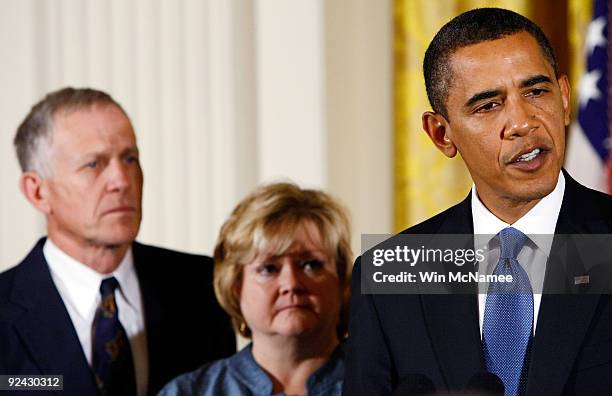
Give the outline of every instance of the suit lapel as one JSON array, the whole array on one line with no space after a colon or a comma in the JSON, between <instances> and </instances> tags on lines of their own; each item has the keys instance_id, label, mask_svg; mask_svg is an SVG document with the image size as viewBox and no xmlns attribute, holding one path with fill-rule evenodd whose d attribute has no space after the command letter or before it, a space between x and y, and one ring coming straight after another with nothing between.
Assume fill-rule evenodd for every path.
<instances>
[{"instance_id":1,"label":"suit lapel","mask_svg":"<svg viewBox=\"0 0 612 396\"><path fill-rule=\"evenodd\" d=\"M564 295L556 294L546 294L542 296L531 359L535 364L531 364L528 377L527 394L533 395L548 394L561 394L566 383L598 304L600 296L595 294L568 294ZM593 211L589 202L583 202L584 193L579 190L585 189L564 172L566 183L565 193L556 228L555 234L586 234L600 231L591 229L595 222L601 221ZM551 259L547 267L547 274L545 280L545 288L553 281L554 275L560 276L566 280L573 275L560 268L549 268L555 263Z\"/></svg>"},{"instance_id":2,"label":"suit lapel","mask_svg":"<svg viewBox=\"0 0 612 396\"><path fill-rule=\"evenodd\" d=\"M33 361L43 374L64 374L64 390L90 395L98 392L90 369L70 317L53 282L42 251L44 238L36 246L20 266L15 275L14 288L11 295L11 301L25 309L24 313L15 323L15 329L20 336Z\"/></svg>"},{"instance_id":3,"label":"suit lapel","mask_svg":"<svg viewBox=\"0 0 612 396\"><path fill-rule=\"evenodd\" d=\"M147 342L148 366L148 388L150 393L153 388L158 388L164 383L158 384L163 375L165 369L164 365L169 364L163 350L164 343L171 339L172 334L166 329L173 324L168 322L167 318L171 317L168 313L168 302L164 299L168 296L162 295L164 289L159 287L159 280L152 268L151 263L155 260L144 246L134 241L133 246L134 263L138 278L141 291L144 313Z\"/></svg>"},{"instance_id":4,"label":"suit lapel","mask_svg":"<svg viewBox=\"0 0 612 396\"><path fill-rule=\"evenodd\" d=\"M479 328L477 294L437 294L422 295L421 299L426 323L435 353L447 385L451 389L463 388L476 371L485 371ZM473 225L471 209L471 193L466 199L454 207L435 233L440 234L473 234Z\"/></svg>"},{"instance_id":5,"label":"suit lapel","mask_svg":"<svg viewBox=\"0 0 612 396\"><path fill-rule=\"evenodd\" d=\"M531 364L529 372L527 390L527 395L561 394L574 363L598 303L600 295L561 295L547 294L542 296L540 312L538 319L531 360L536 364Z\"/></svg>"}]
</instances>

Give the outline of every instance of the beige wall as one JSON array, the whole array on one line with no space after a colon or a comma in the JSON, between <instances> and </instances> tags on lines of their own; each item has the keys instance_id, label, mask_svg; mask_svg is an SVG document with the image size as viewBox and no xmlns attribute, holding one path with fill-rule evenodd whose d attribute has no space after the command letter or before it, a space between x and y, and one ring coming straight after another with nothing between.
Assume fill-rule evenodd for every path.
<instances>
[{"instance_id":1,"label":"beige wall","mask_svg":"<svg viewBox=\"0 0 612 396\"><path fill-rule=\"evenodd\" d=\"M241 197L260 182L289 178L307 186L327 189L342 199L352 212L355 250L359 250L359 233L391 232L391 9L391 1L345 0L189 0L177 1L115 0L103 2L92 0L0 0L0 56L3 60L0 84L4 89L0 99L0 244L0 271L17 263L45 230L44 219L21 197L17 187L19 172L12 148L13 132L32 104L49 91L66 85L94 87L108 91L126 108L136 126L145 174L144 217L139 241L195 252L210 253L220 224Z\"/></svg>"}]
</instances>

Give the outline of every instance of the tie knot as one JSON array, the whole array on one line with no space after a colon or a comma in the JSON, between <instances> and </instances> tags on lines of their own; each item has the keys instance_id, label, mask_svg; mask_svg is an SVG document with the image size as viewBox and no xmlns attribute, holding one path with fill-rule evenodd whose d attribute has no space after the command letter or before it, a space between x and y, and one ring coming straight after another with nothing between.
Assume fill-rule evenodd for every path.
<instances>
[{"instance_id":1,"label":"tie knot","mask_svg":"<svg viewBox=\"0 0 612 396\"><path fill-rule=\"evenodd\" d=\"M114 294L115 289L119 286L119 284L115 277L105 278L101 283L100 290L100 292L103 298L109 295Z\"/></svg>"},{"instance_id":2,"label":"tie knot","mask_svg":"<svg viewBox=\"0 0 612 396\"><path fill-rule=\"evenodd\" d=\"M499 235L500 237L501 254L500 258L505 259L517 259L518 255L525 243L527 238L525 234L518 230L512 227L507 227L500 231Z\"/></svg>"}]
</instances>

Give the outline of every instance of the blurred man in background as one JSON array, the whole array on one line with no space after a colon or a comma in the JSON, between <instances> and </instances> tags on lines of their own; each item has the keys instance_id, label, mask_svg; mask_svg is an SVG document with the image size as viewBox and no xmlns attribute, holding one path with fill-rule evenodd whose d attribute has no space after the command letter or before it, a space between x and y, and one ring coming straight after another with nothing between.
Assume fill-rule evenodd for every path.
<instances>
[{"instance_id":1,"label":"blurred man in background","mask_svg":"<svg viewBox=\"0 0 612 396\"><path fill-rule=\"evenodd\" d=\"M135 135L127 113L107 94L98 90L65 88L49 94L33 107L18 129L14 142L22 172L20 187L27 200L47 218L47 233L19 265L0 275L0 374L23 375L63 375L65 394L84 395L137 395L154 394L172 377L235 352L235 340L228 318L216 302L212 285L213 262L209 257L192 255L140 244L135 241L140 226L143 177Z\"/></svg>"}]
</instances>

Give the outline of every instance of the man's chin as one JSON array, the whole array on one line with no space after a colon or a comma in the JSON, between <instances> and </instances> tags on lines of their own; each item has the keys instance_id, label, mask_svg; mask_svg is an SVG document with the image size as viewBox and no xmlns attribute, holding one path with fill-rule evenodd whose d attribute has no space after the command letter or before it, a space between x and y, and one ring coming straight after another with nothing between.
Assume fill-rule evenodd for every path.
<instances>
[{"instance_id":1,"label":"man's chin","mask_svg":"<svg viewBox=\"0 0 612 396\"><path fill-rule=\"evenodd\" d=\"M515 190L513 194L519 201L528 202L540 200L548 195L556 188L557 180L547 181L538 180L533 182L525 182L520 184Z\"/></svg>"},{"instance_id":2,"label":"man's chin","mask_svg":"<svg viewBox=\"0 0 612 396\"><path fill-rule=\"evenodd\" d=\"M98 240L100 244L105 245L111 247L119 247L131 244L136 238L138 232L138 228L124 227L119 227L105 232L98 236Z\"/></svg>"}]
</instances>

